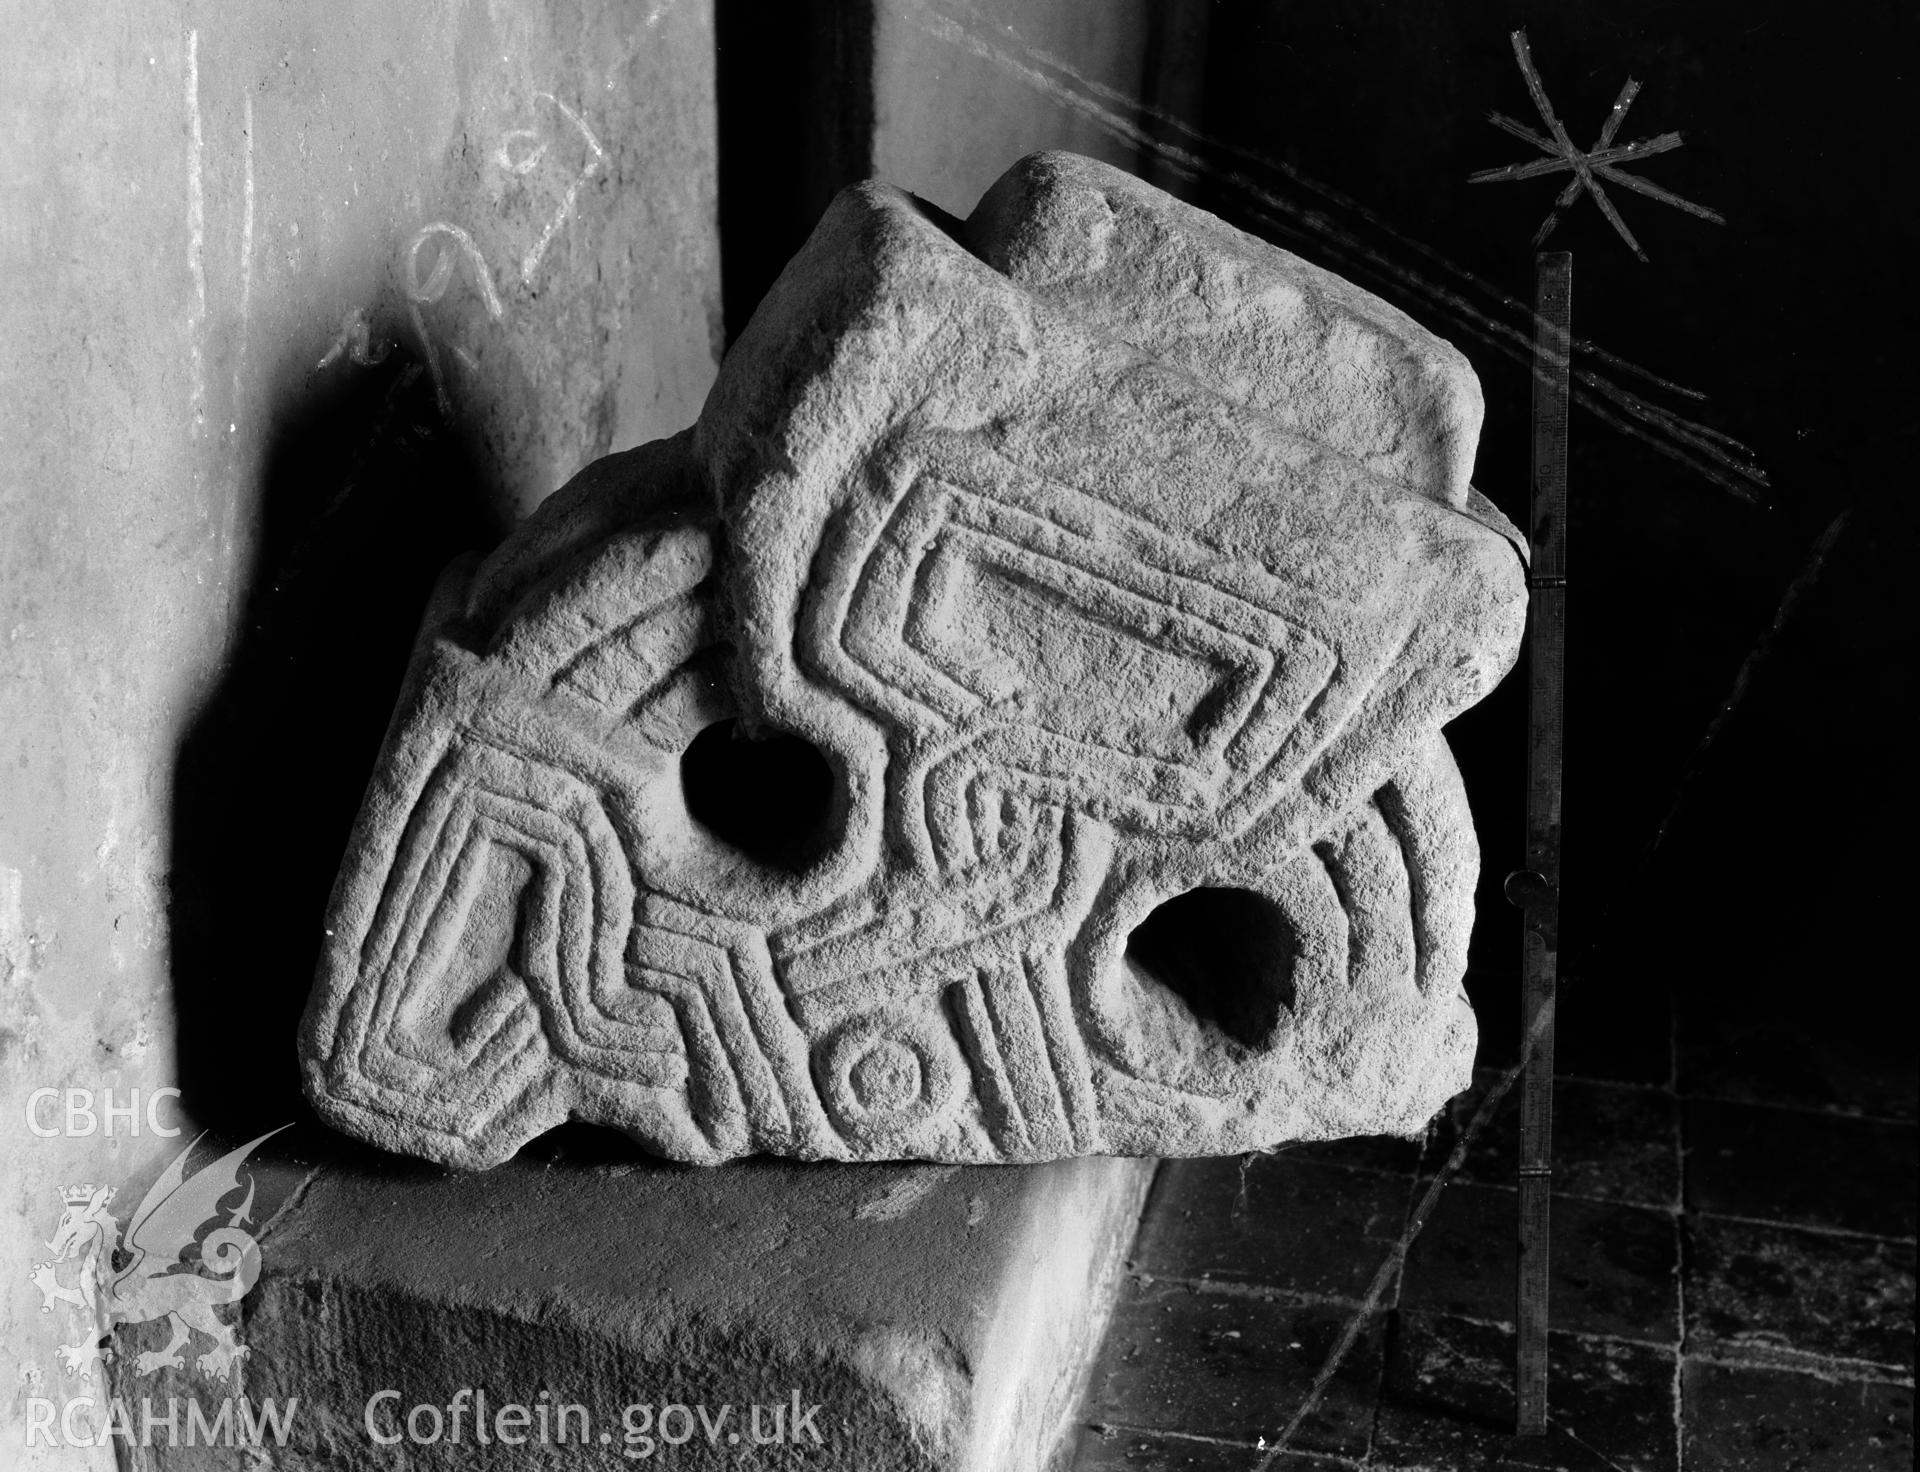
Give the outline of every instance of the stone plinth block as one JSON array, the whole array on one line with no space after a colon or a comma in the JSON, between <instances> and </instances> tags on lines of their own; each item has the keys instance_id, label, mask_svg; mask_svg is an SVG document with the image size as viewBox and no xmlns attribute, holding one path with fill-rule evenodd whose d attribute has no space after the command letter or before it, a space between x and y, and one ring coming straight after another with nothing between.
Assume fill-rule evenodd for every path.
<instances>
[{"instance_id":1,"label":"stone plinth block","mask_svg":"<svg viewBox=\"0 0 1920 1472\"><path fill-rule=\"evenodd\" d=\"M269 1447L275 1467L306 1469L678 1468L805 1467L881 1472L1038 1472L1063 1447L1152 1170L1147 1161L1086 1158L1021 1169L878 1164L839 1169L764 1159L710 1172L655 1161L553 1159L544 1145L484 1178L407 1163L328 1168L263 1237L261 1278L249 1301L237 1389L255 1404L298 1402L285 1445ZM258 1456L161 1446L153 1455L163 1472L253 1467Z\"/></svg>"},{"instance_id":2,"label":"stone plinth block","mask_svg":"<svg viewBox=\"0 0 1920 1472\"><path fill-rule=\"evenodd\" d=\"M462 1166L489 1166L569 1115L615 1126L658 1153L701 1163L762 1151L810 1158L1034 1161L1074 1155L1232 1152L1351 1133L1411 1133L1470 1080L1475 1024L1461 987L1478 855L1442 724L1486 694L1513 663L1526 608L1519 534L1466 482L1482 406L1465 358L1386 304L1112 169L1057 153L1018 164L963 224L878 183L843 193L761 306L689 432L591 465L485 561L450 573L432 610L333 897L325 955L301 1039L308 1091L326 1119L379 1145Z\"/></svg>"}]
</instances>

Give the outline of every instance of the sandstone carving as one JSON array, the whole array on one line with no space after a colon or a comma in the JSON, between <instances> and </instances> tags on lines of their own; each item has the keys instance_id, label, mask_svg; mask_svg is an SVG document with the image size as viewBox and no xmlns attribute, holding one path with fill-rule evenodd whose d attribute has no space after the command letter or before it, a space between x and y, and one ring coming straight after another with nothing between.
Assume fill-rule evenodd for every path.
<instances>
[{"instance_id":1,"label":"sandstone carving","mask_svg":"<svg viewBox=\"0 0 1920 1472\"><path fill-rule=\"evenodd\" d=\"M590 466L491 556L442 582L338 882L301 1050L309 1095L328 1121L384 1146L460 1166L488 1166L570 1115L617 1127L661 1155L708 1163L759 1150L809 1158L1033 1161L1082 1153L1222 1153L1358 1132L1412 1132L1468 1081L1476 1030L1461 987L1478 852L1441 725L1489 691L1514 660L1526 600L1518 534L1467 483L1482 405L1463 356L1360 290L1101 164L1050 153L1016 165L963 224L879 183L843 193L755 316L692 430Z\"/></svg>"}]
</instances>

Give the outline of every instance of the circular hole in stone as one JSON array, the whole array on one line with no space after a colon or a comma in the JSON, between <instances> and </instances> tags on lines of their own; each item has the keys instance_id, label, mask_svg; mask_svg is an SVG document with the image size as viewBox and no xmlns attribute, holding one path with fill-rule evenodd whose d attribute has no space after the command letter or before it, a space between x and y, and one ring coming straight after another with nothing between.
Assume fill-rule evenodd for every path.
<instances>
[{"instance_id":1,"label":"circular hole in stone","mask_svg":"<svg viewBox=\"0 0 1920 1472\"><path fill-rule=\"evenodd\" d=\"M1293 927L1274 901L1246 889L1204 887L1162 902L1129 934L1125 959L1179 998L1197 1019L1215 1026L1230 1039L1252 1050L1269 1045L1295 998L1294 967L1299 947Z\"/></svg>"},{"instance_id":2,"label":"circular hole in stone","mask_svg":"<svg viewBox=\"0 0 1920 1472\"><path fill-rule=\"evenodd\" d=\"M729 718L703 729L681 754L680 771L683 798L689 815L712 835L764 865L799 873L817 860L830 844L836 782L832 767L818 749L800 737L784 731L764 729L749 734L741 722Z\"/></svg>"}]
</instances>

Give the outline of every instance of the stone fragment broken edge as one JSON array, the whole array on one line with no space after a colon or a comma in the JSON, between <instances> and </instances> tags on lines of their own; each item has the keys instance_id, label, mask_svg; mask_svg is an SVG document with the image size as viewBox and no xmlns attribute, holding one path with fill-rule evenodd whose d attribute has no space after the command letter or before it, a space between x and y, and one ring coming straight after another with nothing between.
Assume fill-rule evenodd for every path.
<instances>
[{"instance_id":1,"label":"stone fragment broken edge","mask_svg":"<svg viewBox=\"0 0 1920 1472\"><path fill-rule=\"evenodd\" d=\"M477 568L452 575L430 614L331 902L328 944L300 1039L308 1095L329 1122L385 1147L464 1167L493 1165L568 1116L613 1125L662 1155L708 1163L760 1150L810 1159L1040 1160L1080 1154L1218 1154L1354 1133L1413 1133L1469 1079L1476 1032L1461 985L1478 857L1465 797L1440 730L1512 667L1526 611L1520 535L1464 479L1482 411L1476 380L1458 352L1360 290L1101 164L1051 153L1018 164L962 225L879 183L844 192L750 322L691 431L591 465ZM801 738L825 757L835 794L803 864L758 862L690 815L680 755L702 731L728 720ZM1168 900L1234 889L1269 945L1238 978L1207 967L1221 926L1148 966L1128 938Z\"/></svg>"}]
</instances>

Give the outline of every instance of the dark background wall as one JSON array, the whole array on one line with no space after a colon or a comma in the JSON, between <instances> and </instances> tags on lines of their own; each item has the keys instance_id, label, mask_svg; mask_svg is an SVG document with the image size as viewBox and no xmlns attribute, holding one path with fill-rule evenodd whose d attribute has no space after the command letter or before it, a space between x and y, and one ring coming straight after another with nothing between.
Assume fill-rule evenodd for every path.
<instances>
[{"instance_id":1,"label":"dark background wall","mask_svg":"<svg viewBox=\"0 0 1920 1472\"><path fill-rule=\"evenodd\" d=\"M1629 74L1643 83L1617 141L1682 131L1684 147L1638 165L1639 174L1724 215L1720 226L1618 188L1610 191L1649 259L1638 261L1587 198L1566 212L1548 245L1574 252L1580 397L1572 422L1563 1067L1606 1053L1611 1071L1666 1069L1667 1000L1775 1018L1912 1051L1885 1019L1909 969L1891 935L1906 887L1907 803L1898 774L1912 705L1913 387L1902 264L1914 254L1915 210L1898 177L1914 26L1905 7L1618 3L1169 3L1079 7L937 0L783 7L778 25L759 6L722 0L718 10L723 268L729 329L736 331L836 185L875 171L961 215L1000 168L1034 147L1072 147L1108 158L1392 300L1470 353L1489 399L1475 483L1517 519L1527 503L1531 238L1565 179L1469 186L1470 172L1539 156L1485 119L1490 109L1540 127L1507 36L1524 25L1552 102L1577 144L1590 145ZM1511 1045L1519 921L1498 890L1520 855L1525 669L1450 730L1478 813L1486 864L1471 978L1490 1058ZM830 25L867 37L854 69L795 69L799 34ZM836 118L872 123L869 145L822 150Z\"/></svg>"},{"instance_id":2,"label":"dark background wall","mask_svg":"<svg viewBox=\"0 0 1920 1472\"><path fill-rule=\"evenodd\" d=\"M1609 191L1651 260L1636 260L1589 200L1568 211L1549 244L1575 253L1575 331L1622 358L1707 396L1690 402L1587 356L1583 366L1750 448L1763 485L1696 453L1685 463L1672 434L1623 415L1651 444L1576 408L1573 424L1566 834L1568 1047L1664 986L1729 1007L1796 1011L1877 1034L1902 967L1886 922L1899 912L1907 866L1897 771L1913 696L1910 472L1914 376L1898 319L1908 311L1898 272L1916 244L1911 200L1882 183L1880 141L1900 137L1912 12L1895 7L1694 3L1231 6L1213 12L1202 129L1335 186L1492 287L1528 297L1530 238L1562 180L1467 186L1470 171L1538 155L1484 121L1489 108L1538 125L1506 36L1524 24L1553 103L1577 142L1589 146L1628 74L1643 82L1620 139L1682 131L1686 146L1636 171L1726 216L1724 228L1617 188ZM1457 726L1494 879L1516 858L1522 684L1517 680ZM1475 480L1512 515L1526 504L1528 379L1524 364L1478 340L1456 338L1474 357L1490 402ZM1512 954L1512 922L1485 885L1475 962L1497 968ZM1348 259L1341 268L1448 332L1428 295ZM1244 215L1244 202L1210 176L1198 187L1203 202ZM1381 253L1427 278L1436 265L1403 245Z\"/></svg>"}]
</instances>

